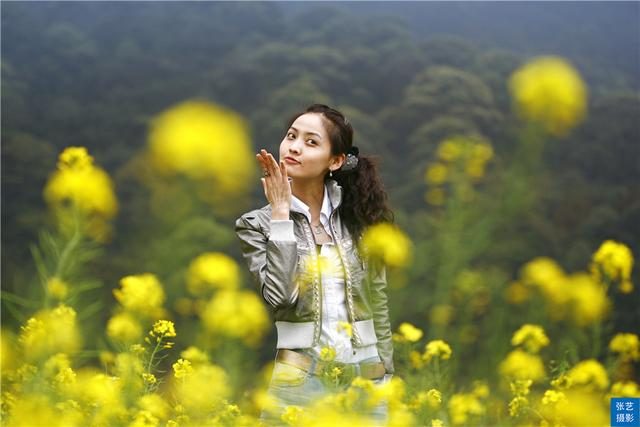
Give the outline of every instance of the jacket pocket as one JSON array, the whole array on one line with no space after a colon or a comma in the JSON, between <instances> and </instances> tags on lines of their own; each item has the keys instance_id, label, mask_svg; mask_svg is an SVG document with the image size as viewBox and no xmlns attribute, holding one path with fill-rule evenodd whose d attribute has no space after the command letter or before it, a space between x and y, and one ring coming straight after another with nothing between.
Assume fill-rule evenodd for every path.
<instances>
[{"instance_id":1,"label":"jacket pocket","mask_svg":"<svg viewBox=\"0 0 640 427\"><path fill-rule=\"evenodd\" d=\"M378 342L375 330L373 319L363 320L354 322L354 326L361 341L361 345L364 346L374 344Z\"/></svg>"}]
</instances>

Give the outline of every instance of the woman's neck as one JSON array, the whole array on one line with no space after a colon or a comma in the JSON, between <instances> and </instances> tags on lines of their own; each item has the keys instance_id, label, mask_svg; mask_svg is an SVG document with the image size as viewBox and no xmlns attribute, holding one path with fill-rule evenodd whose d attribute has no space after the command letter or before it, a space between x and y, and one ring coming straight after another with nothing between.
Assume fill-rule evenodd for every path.
<instances>
[{"instance_id":1,"label":"woman's neck","mask_svg":"<svg viewBox=\"0 0 640 427\"><path fill-rule=\"evenodd\" d=\"M293 195L299 199L309 207L313 218L317 218L321 209L324 196L324 181L307 181L309 182L292 180L291 185Z\"/></svg>"}]
</instances>

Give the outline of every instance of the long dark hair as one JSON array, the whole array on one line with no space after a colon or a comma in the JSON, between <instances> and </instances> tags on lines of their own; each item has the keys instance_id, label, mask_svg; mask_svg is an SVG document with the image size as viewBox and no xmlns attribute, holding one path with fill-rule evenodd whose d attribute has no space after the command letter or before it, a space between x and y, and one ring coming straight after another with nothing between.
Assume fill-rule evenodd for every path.
<instances>
[{"instance_id":1,"label":"long dark hair","mask_svg":"<svg viewBox=\"0 0 640 427\"><path fill-rule=\"evenodd\" d=\"M378 156L374 156L358 154L358 163L355 169L345 171L341 168L333 172L331 179L328 172L325 176L325 180L330 179L336 180L343 190L342 201L338 211L341 218L356 241L360 239L365 228L371 225L381 222L394 222L394 215L388 204L388 198L377 168ZM354 131L352 125L341 112L323 104L312 104L302 112L297 113L291 117L287 125L287 130L299 116L308 113L320 113L323 117L326 129L330 139L332 155L346 154L353 146L353 139Z\"/></svg>"}]
</instances>

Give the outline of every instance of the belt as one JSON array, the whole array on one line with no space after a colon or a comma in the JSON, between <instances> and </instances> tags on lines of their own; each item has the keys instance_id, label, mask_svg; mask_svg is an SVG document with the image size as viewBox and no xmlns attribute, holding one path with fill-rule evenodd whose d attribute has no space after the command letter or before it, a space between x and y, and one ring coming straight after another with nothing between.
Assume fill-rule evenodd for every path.
<instances>
[{"instance_id":1,"label":"belt","mask_svg":"<svg viewBox=\"0 0 640 427\"><path fill-rule=\"evenodd\" d=\"M353 363L331 362L326 362L318 359L313 372L310 371L312 366L313 358L307 355L288 349L278 349L277 353L276 360L299 368L314 375L321 375L329 364L333 367L338 367L345 371L353 377L357 375L367 379L376 379L384 376L386 372L383 363L379 362L369 363ZM357 369L359 366L359 372Z\"/></svg>"}]
</instances>

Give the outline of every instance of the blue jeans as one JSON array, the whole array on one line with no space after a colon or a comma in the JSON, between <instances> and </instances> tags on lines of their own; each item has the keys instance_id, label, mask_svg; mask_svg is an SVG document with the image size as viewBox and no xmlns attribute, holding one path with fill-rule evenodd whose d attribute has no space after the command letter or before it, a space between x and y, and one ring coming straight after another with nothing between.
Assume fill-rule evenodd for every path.
<instances>
[{"instance_id":1,"label":"blue jeans","mask_svg":"<svg viewBox=\"0 0 640 427\"><path fill-rule=\"evenodd\" d=\"M288 364L279 361L275 361L273 372L267 393L272 398L275 405L271 410L264 409L259 417L264 426L283 426L287 425L280 417L287 406L294 406L307 407L331 392L323 382L320 377ZM368 416L372 421L372 425L383 426L387 424L388 411L387 402L383 401L368 413L359 415ZM360 361L364 363L381 362L379 355ZM378 386L384 382L384 377L372 380ZM351 384L344 384L338 387L338 391L346 390ZM314 357L310 371L314 370L318 359Z\"/></svg>"}]
</instances>

